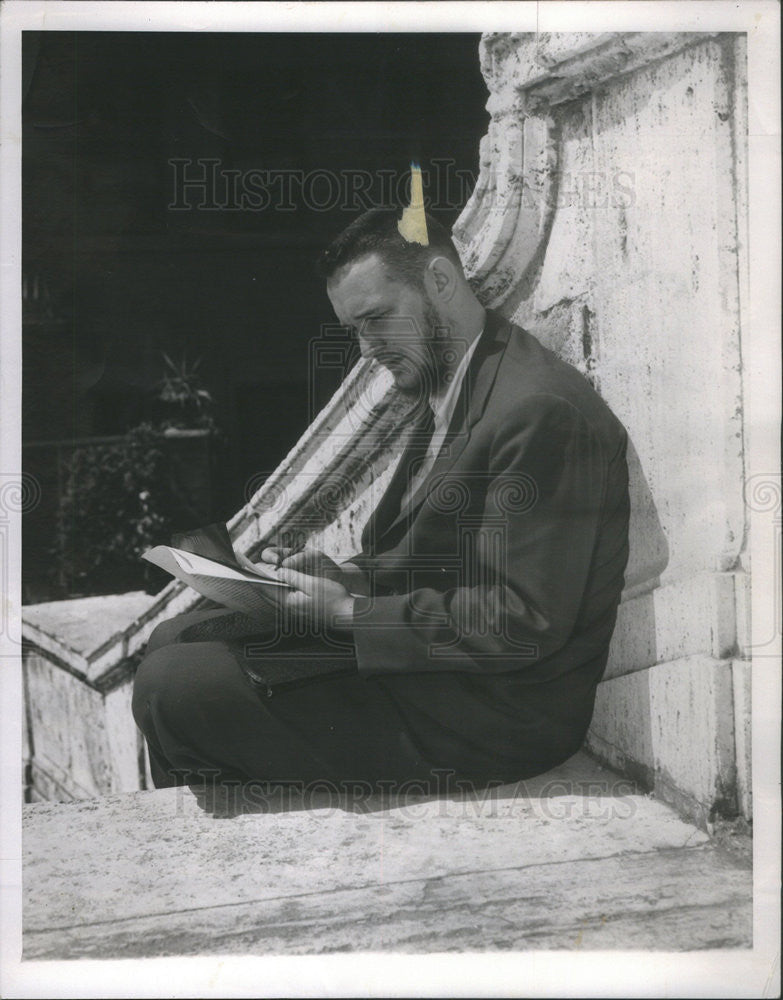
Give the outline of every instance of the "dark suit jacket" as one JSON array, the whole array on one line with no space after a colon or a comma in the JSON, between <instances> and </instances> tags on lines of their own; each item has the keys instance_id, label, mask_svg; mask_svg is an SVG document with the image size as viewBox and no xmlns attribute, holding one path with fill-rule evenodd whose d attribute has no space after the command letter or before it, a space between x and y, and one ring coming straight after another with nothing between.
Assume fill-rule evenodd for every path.
<instances>
[{"instance_id":1,"label":"dark suit jacket","mask_svg":"<svg viewBox=\"0 0 783 1000\"><path fill-rule=\"evenodd\" d=\"M481 761L519 777L559 762L579 748L590 721L596 684L604 670L627 561L629 512L625 430L582 375L545 349L533 336L489 311L486 326L466 374L447 440L425 482L398 515L385 500L396 492L394 481L364 530L362 553L354 560L371 576L373 596L356 601L354 635L360 674L385 684L429 755Z\"/></svg>"}]
</instances>

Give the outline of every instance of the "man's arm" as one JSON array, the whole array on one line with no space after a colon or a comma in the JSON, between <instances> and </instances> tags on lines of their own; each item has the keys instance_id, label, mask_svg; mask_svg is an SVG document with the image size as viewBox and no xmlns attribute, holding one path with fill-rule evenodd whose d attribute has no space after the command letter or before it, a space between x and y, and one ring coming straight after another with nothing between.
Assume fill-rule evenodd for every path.
<instances>
[{"instance_id":1,"label":"man's arm","mask_svg":"<svg viewBox=\"0 0 783 1000\"><path fill-rule=\"evenodd\" d=\"M358 599L354 607L354 634L360 673L373 674L462 670L475 673L519 670L550 655L562 647L571 635L585 591L602 512L608 459L597 436L582 415L563 398L541 394L515 407L494 437L485 478L486 494L480 527L464 536L462 578L447 589L417 588L404 595ZM469 488L476 471L463 473L462 481ZM452 482L460 482L460 474L454 470Z\"/></svg>"},{"instance_id":2,"label":"man's arm","mask_svg":"<svg viewBox=\"0 0 783 1000\"><path fill-rule=\"evenodd\" d=\"M342 573L342 580L346 588L355 596L367 596L370 592L369 580L363 571L353 561L349 561L338 564Z\"/></svg>"}]
</instances>

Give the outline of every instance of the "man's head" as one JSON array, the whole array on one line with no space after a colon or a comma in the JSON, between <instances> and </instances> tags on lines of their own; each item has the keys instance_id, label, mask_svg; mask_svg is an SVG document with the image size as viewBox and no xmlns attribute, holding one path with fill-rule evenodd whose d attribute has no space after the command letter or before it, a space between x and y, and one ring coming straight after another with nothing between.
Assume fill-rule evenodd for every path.
<instances>
[{"instance_id":1,"label":"man's head","mask_svg":"<svg viewBox=\"0 0 783 1000\"><path fill-rule=\"evenodd\" d=\"M447 230L427 215L429 246L407 242L397 230L399 215L394 209L374 209L365 213L348 226L326 249L319 260L319 271L327 282L327 292L340 322L356 330L364 357L370 355L390 369L399 388L412 393L429 392L441 385L449 367L448 343L461 333L460 321L467 299L475 301L465 278L459 257Z\"/></svg>"},{"instance_id":2,"label":"man's head","mask_svg":"<svg viewBox=\"0 0 783 1000\"><path fill-rule=\"evenodd\" d=\"M375 253L384 261L390 275L400 282L414 285L423 290L425 268L434 256L442 256L450 260L461 275L462 268L459 256L448 231L430 215L426 215L429 246L406 241L397 230L400 214L397 209L376 208L365 212L344 229L323 252L318 262L319 273L328 280L342 267L362 257Z\"/></svg>"}]
</instances>

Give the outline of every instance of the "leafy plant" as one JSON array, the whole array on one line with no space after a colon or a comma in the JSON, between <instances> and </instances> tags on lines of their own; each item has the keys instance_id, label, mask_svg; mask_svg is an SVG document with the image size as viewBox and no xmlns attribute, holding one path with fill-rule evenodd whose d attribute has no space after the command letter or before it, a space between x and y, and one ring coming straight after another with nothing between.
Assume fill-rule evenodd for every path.
<instances>
[{"instance_id":1,"label":"leafy plant","mask_svg":"<svg viewBox=\"0 0 783 1000\"><path fill-rule=\"evenodd\" d=\"M121 441L78 448L70 456L65 488L59 506L56 541L52 551L59 584L69 593L94 594L146 587L155 589L163 582L155 568L139 559L149 546L169 541L175 502L161 431L150 424L143 424L128 432Z\"/></svg>"},{"instance_id":2,"label":"leafy plant","mask_svg":"<svg viewBox=\"0 0 783 1000\"><path fill-rule=\"evenodd\" d=\"M216 429L212 412L214 401L210 391L204 387L199 374L201 357L189 365L186 354L178 364L166 352L162 352L165 368L164 375L154 388L157 400L166 408L161 424L165 427Z\"/></svg>"},{"instance_id":3,"label":"leafy plant","mask_svg":"<svg viewBox=\"0 0 783 1000\"><path fill-rule=\"evenodd\" d=\"M54 581L59 590L72 596L116 592L133 589L158 590L168 579L166 573L139 559L146 548L170 541L170 533L197 518L199 490L204 482L209 490L209 450L222 440L212 414L215 400L200 380L200 358L191 364L185 355L179 363L163 352L164 374L154 388L153 420L135 427L117 441L75 448L68 458L65 470L65 488L60 498L55 543L52 549ZM196 429L209 432L204 456L196 459L191 449L182 457L171 429Z\"/></svg>"}]
</instances>

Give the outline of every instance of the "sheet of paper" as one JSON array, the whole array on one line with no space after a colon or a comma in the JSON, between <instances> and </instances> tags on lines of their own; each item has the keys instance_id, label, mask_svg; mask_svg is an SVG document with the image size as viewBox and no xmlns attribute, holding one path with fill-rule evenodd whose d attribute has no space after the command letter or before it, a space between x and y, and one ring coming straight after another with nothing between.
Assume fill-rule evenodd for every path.
<instances>
[{"instance_id":1,"label":"sheet of paper","mask_svg":"<svg viewBox=\"0 0 783 1000\"><path fill-rule=\"evenodd\" d=\"M275 578L273 570L266 571L260 566L257 570L257 574L234 569L215 562L207 558L172 547L170 550L181 569L188 573L229 580L239 580L289 589L287 584Z\"/></svg>"}]
</instances>

